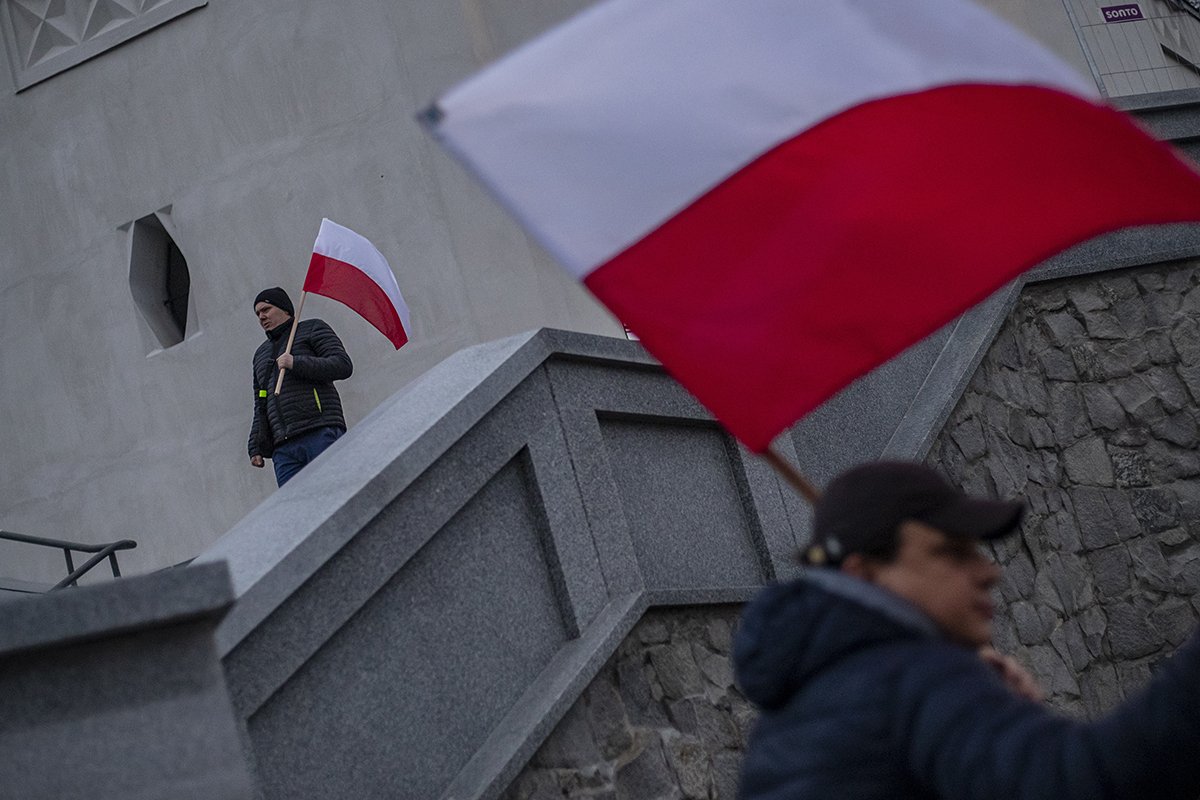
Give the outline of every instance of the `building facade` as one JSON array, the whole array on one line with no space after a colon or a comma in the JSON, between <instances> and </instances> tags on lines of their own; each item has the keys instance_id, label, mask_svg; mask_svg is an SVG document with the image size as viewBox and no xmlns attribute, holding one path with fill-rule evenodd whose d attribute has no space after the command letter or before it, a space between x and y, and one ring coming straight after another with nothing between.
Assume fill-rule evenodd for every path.
<instances>
[{"instance_id":1,"label":"building facade","mask_svg":"<svg viewBox=\"0 0 1200 800\"><path fill-rule=\"evenodd\" d=\"M244 449L251 408L250 356L261 337L250 303L260 288L280 285L297 297L319 221L326 216L369 237L390 261L414 314L411 343L399 352L350 310L324 298L310 298L303 315L331 322L356 362L355 376L339 386L351 427L417 376L463 347L543 325L623 337L622 327L547 257L421 129L414 116L434 97L483 65L589 4L584 0L422 2L266 0L244 5L220 0L0 0L0 156L0 402L4 455L0 462L0 529L88 542L135 538L140 546L121 558L128 571L145 571L191 559L275 490L270 470L252 470ZM988 5L1092 75L1111 98L1200 85L1189 44L1199 20L1186 0L1103 6L1098 1L989 0ZM0 576L52 581L62 575L61 556L0 542Z\"/></svg>"}]
</instances>

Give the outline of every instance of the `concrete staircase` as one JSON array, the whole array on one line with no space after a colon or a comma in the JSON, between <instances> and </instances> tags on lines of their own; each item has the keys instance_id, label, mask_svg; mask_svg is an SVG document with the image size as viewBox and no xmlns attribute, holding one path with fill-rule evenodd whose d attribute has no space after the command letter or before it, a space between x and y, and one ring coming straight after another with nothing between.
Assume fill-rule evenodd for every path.
<instances>
[{"instance_id":1,"label":"concrete staircase","mask_svg":"<svg viewBox=\"0 0 1200 800\"><path fill-rule=\"evenodd\" d=\"M195 561L229 563L237 602L216 632L234 708L264 797L494 798L498 797L648 607L741 602L766 582L793 573L792 556L806 531L810 512L761 459L738 446L635 342L546 330L464 350L383 405ZM908 456L928 437L912 437L914 399L932 387L931 368L968 370L991 334L968 320L936 335L781 442L784 452L820 481L847 462L876 457L907 437ZM792 440L819 463L797 458ZM937 411L917 402L927 419Z\"/></svg>"}]
</instances>

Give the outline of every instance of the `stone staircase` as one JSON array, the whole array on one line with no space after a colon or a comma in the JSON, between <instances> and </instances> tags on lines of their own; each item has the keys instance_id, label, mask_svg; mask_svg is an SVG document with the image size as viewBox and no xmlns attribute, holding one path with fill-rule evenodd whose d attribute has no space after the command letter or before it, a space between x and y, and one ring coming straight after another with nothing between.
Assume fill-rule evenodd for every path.
<instances>
[{"instance_id":1,"label":"stone staircase","mask_svg":"<svg viewBox=\"0 0 1200 800\"><path fill-rule=\"evenodd\" d=\"M738 446L635 342L545 329L463 351L384 404L195 561L229 564L237 602L216 632L234 709L264 797L497 798L506 788L648 609L741 603L765 582L794 573L792 558L808 526L809 510L761 459ZM835 402L781 442L783 452L819 482L846 463L922 445L914 407L931 420L950 409L940 387L950 370L968 371L1004 310L994 307L941 332ZM941 413L920 398L936 392Z\"/></svg>"}]
</instances>

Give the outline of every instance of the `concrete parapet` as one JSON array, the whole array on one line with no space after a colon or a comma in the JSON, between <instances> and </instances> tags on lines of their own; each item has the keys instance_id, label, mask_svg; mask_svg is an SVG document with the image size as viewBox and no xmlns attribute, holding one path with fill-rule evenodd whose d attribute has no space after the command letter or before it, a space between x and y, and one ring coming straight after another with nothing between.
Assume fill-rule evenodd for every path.
<instances>
[{"instance_id":1,"label":"concrete parapet","mask_svg":"<svg viewBox=\"0 0 1200 800\"><path fill-rule=\"evenodd\" d=\"M184 568L49 595L7 600L0 607L0 762L0 797L28 800L164 798L206 800L248 800L252 787L214 640L214 629L234 599L225 566L213 564L202 567Z\"/></svg>"}]
</instances>

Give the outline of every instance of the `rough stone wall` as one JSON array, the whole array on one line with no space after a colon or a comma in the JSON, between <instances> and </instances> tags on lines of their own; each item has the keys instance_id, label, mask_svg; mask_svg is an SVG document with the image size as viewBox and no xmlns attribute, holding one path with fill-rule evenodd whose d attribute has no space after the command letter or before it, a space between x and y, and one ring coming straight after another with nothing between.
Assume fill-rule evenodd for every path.
<instances>
[{"instance_id":1,"label":"rough stone wall","mask_svg":"<svg viewBox=\"0 0 1200 800\"><path fill-rule=\"evenodd\" d=\"M928 458L968 490L1025 498L1029 511L1021 536L996 550L1005 567L996 644L1030 665L1049 692L1052 704L1071 712L1095 717L1145 682L1154 663L1174 651L1196 624L1200 582L1200 428L1200 267L1193 261L1028 286L961 399Z\"/></svg>"},{"instance_id":2,"label":"rough stone wall","mask_svg":"<svg viewBox=\"0 0 1200 800\"><path fill-rule=\"evenodd\" d=\"M1195 626L1200 603L1200 387L1200 265L1191 262L1037 284L1026 289L933 447L927 461L971 492L1025 498L1029 510L1021 533L995 550L1005 569L996 628L998 646L1030 667L1058 709L1093 718L1145 683L1155 662L1173 652ZM740 609L724 606L651 611L635 629L504 796L504 800L733 798L742 750L755 713L734 686L728 660L730 631Z\"/></svg>"},{"instance_id":3,"label":"rough stone wall","mask_svg":"<svg viewBox=\"0 0 1200 800\"><path fill-rule=\"evenodd\" d=\"M504 795L503 800L560 800L573 797L602 800L734 800L741 756L755 711L734 686L729 658L732 627L741 608L736 605L652 610L637 625Z\"/></svg>"}]
</instances>

